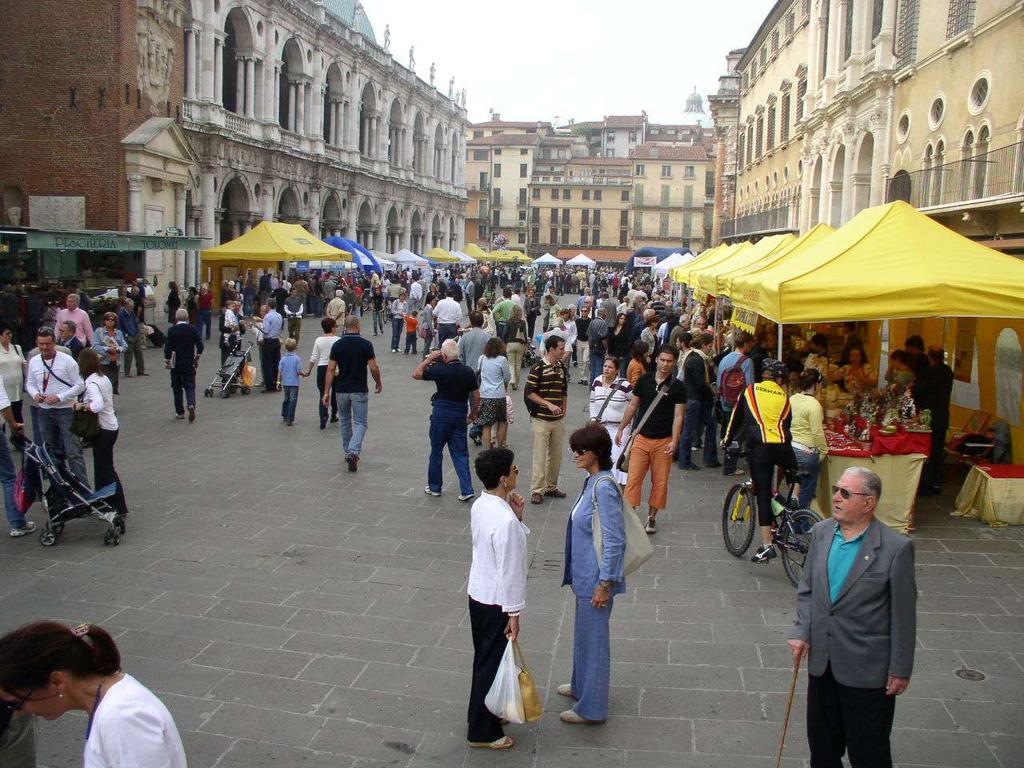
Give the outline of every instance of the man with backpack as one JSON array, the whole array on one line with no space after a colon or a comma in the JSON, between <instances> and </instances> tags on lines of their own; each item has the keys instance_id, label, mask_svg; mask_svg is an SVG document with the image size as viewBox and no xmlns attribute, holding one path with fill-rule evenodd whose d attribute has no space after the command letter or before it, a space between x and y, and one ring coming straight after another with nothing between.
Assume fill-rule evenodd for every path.
<instances>
[{"instance_id":1,"label":"man with backpack","mask_svg":"<svg viewBox=\"0 0 1024 768\"><path fill-rule=\"evenodd\" d=\"M740 398L747 387L755 384L755 374L754 363L750 355L754 345L754 336L744 331L739 331L734 338L734 350L723 357L720 362L717 381L718 389L717 401L722 421L722 436L725 437L725 429ZM727 476L741 474L742 470L737 469L738 453L726 447L723 474Z\"/></svg>"},{"instance_id":2,"label":"man with backpack","mask_svg":"<svg viewBox=\"0 0 1024 768\"><path fill-rule=\"evenodd\" d=\"M551 334L544 341L544 358L530 369L524 391L524 400L531 419L534 438L531 484L531 503L541 504L544 497L565 498L566 494L557 487L565 435L564 420L567 405L568 373L565 363L565 340L561 335Z\"/></svg>"}]
</instances>

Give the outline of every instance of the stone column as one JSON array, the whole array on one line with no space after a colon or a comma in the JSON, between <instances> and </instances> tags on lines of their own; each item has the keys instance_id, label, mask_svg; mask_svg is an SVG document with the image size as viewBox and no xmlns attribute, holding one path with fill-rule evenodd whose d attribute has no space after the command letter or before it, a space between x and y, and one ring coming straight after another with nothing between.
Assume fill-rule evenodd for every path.
<instances>
[{"instance_id":1,"label":"stone column","mask_svg":"<svg viewBox=\"0 0 1024 768\"><path fill-rule=\"evenodd\" d=\"M262 190L263 199L262 203L263 207L263 220L269 222L273 222L275 218L273 188L271 179L264 179Z\"/></svg>"},{"instance_id":2,"label":"stone column","mask_svg":"<svg viewBox=\"0 0 1024 768\"><path fill-rule=\"evenodd\" d=\"M288 126L283 126L289 130L294 132L296 128L297 94L297 83L293 81L289 81L288 88L289 88L288 101Z\"/></svg>"},{"instance_id":3,"label":"stone column","mask_svg":"<svg viewBox=\"0 0 1024 768\"><path fill-rule=\"evenodd\" d=\"M213 90L214 102L219 105L223 105L223 43L219 35L214 42L214 75Z\"/></svg>"},{"instance_id":4,"label":"stone column","mask_svg":"<svg viewBox=\"0 0 1024 768\"><path fill-rule=\"evenodd\" d=\"M183 184L174 184L175 210L175 225L181 233L185 233L187 228L185 203L186 199L185 188ZM175 266L174 268L175 278L181 288L187 287L186 278L187 271L185 261L185 252L178 249L175 253Z\"/></svg>"},{"instance_id":5,"label":"stone column","mask_svg":"<svg viewBox=\"0 0 1024 768\"><path fill-rule=\"evenodd\" d=\"M201 236L208 239L204 244L210 247L220 244L216 224L216 206L215 179L213 169L203 169L200 181L202 211L201 228Z\"/></svg>"},{"instance_id":6,"label":"stone column","mask_svg":"<svg viewBox=\"0 0 1024 768\"><path fill-rule=\"evenodd\" d=\"M846 135L845 148L845 154L842 185L842 203L840 224L844 224L850 220L854 214L855 196L857 183L856 164L853 154L854 150L853 141L855 136L851 133Z\"/></svg>"},{"instance_id":7,"label":"stone column","mask_svg":"<svg viewBox=\"0 0 1024 768\"><path fill-rule=\"evenodd\" d=\"M272 68L273 78L270 88L272 103L267 113L271 118L273 123L281 124L280 105L280 69L279 65L275 63L274 67Z\"/></svg>"},{"instance_id":8,"label":"stone column","mask_svg":"<svg viewBox=\"0 0 1024 768\"><path fill-rule=\"evenodd\" d=\"M241 115L246 114L245 102L247 93L246 80L246 60L240 56L236 58L236 79L235 110L236 114Z\"/></svg>"},{"instance_id":9,"label":"stone column","mask_svg":"<svg viewBox=\"0 0 1024 768\"><path fill-rule=\"evenodd\" d=\"M302 82L296 84L297 93L296 102L296 133L302 135L306 135L307 131L307 105L308 83Z\"/></svg>"},{"instance_id":10,"label":"stone column","mask_svg":"<svg viewBox=\"0 0 1024 768\"><path fill-rule=\"evenodd\" d=\"M255 68L255 59L250 56L245 58L245 108L244 113L246 117L253 118L256 116L255 109L256 87Z\"/></svg>"},{"instance_id":11,"label":"stone column","mask_svg":"<svg viewBox=\"0 0 1024 768\"><path fill-rule=\"evenodd\" d=\"M875 69L886 69L891 67L894 59L893 50L893 43L895 35L897 8L897 0L884 0L883 4L882 23L875 49Z\"/></svg>"},{"instance_id":12,"label":"stone column","mask_svg":"<svg viewBox=\"0 0 1024 768\"><path fill-rule=\"evenodd\" d=\"M212 24L205 24L200 46L201 68L198 70L200 74L200 98L205 101L213 100L215 92L215 67L216 49L214 28Z\"/></svg>"},{"instance_id":13,"label":"stone column","mask_svg":"<svg viewBox=\"0 0 1024 768\"><path fill-rule=\"evenodd\" d=\"M317 238L321 237L320 228L321 202L321 195L319 190L315 189L311 189L309 197L309 205L310 209L309 222L309 231Z\"/></svg>"},{"instance_id":14,"label":"stone column","mask_svg":"<svg viewBox=\"0 0 1024 768\"><path fill-rule=\"evenodd\" d=\"M194 99L195 97L196 73L195 68L195 32L191 29L184 30L184 48L185 86L185 98Z\"/></svg>"},{"instance_id":15,"label":"stone column","mask_svg":"<svg viewBox=\"0 0 1024 768\"><path fill-rule=\"evenodd\" d=\"M129 231L135 233L139 233L144 231L144 227L142 205L142 186L145 178L142 174L132 173L127 176L129 193L128 224Z\"/></svg>"}]
</instances>

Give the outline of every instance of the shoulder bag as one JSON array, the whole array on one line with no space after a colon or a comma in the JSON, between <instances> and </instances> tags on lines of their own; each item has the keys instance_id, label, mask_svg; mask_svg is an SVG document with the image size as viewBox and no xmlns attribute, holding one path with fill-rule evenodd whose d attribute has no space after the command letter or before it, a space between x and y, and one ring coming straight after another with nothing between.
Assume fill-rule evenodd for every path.
<instances>
[{"instance_id":1,"label":"shoulder bag","mask_svg":"<svg viewBox=\"0 0 1024 768\"><path fill-rule=\"evenodd\" d=\"M619 383L620 379L616 379L611 388L596 416L590 420L596 423L601 423L603 415L615 393L620 390Z\"/></svg>"},{"instance_id":2,"label":"shoulder bag","mask_svg":"<svg viewBox=\"0 0 1024 768\"><path fill-rule=\"evenodd\" d=\"M628 472L629 458L632 446L636 438L660 402L667 392L672 380L670 377L663 386L659 387L654 399L645 412L636 427L633 431L616 464L616 469L623 472Z\"/></svg>"},{"instance_id":3,"label":"shoulder bag","mask_svg":"<svg viewBox=\"0 0 1024 768\"><path fill-rule=\"evenodd\" d=\"M623 575L629 575L641 567L654 553L653 547L641 521L634 511L626 504L620 487L609 475L596 480L592 489L593 515L597 523L593 528L593 539L599 568L603 560L603 544L600 511L597 493L597 485L604 481L611 483L618 495L624 521L625 541L625 549L623 557L624 566Z\"/></svg>"},{"instance_id":4,"label":"shoulder bag","mask_svg":"<svg viewBox=\"0 0 1024 768\"><path fill-rule=\"evenodd\" d=\"M83 439L91 439L96 437L100 433L100 428L98 414L90 410L76 410L73 411L73 417L70 429L71 433Z\"/></svg>"}]
</instances>

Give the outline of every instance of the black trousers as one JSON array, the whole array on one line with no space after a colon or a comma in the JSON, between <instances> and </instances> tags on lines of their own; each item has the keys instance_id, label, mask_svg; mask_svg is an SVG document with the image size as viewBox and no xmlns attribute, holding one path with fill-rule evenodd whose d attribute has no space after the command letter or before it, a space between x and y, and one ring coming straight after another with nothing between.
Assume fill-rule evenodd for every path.
<instances>
[{"instance_id":1,"label":"black trousers","mask_svg":"<svg viewBox=\"0 0 1024 768\"><path fill-rule=\"evenodd\" d=\"M775 466L779 466L793 474L799 472L792 446L788 444L773 444L755 443L751 447L748 461L751 479L757 502L758 520L760 526L771 526L774 517L771 506L772 490Z\"/></svg>"},{"instance_id":2,"label":"black trousers","mask_svg":"<svg viewBox=\"0 0 1024 768\"><path fill-rule=\"evenodd\" d=\"M183 370L171 369L170 374L175 413L182 416L185 412L185 405L196 406L196 393L195 389L196 373L194 369Z\"/></svg>"},{"instance_id":3,"label":"black trousers","mask_svg":"<svg viewBox=\"0 0 1024 768\"><path fill-rule=\"evenodd\" d=\"M490 742L502 738L504 734L499 718L492 714L485 706L485 698L494 680L508 641L504 633L509 621L500 606L480 603L469 597L469 609L474 649L472 681L467 717L468 725L467 739L472 742Z\"/></svg>"},{"instance_id":4,"label":"black trousers","mask_svg":"<svg viewBox=\"0 0 1024 768\"><path fill-rule=\"evenodd\" d=\"M273 338L265 338L262 344L261 360L262 366L262 373L265 391L272 392L277 390L276 384L278 373L278 368L281 356L281 344L279 339Z\"/></svg>"},{"instance_id":5,"label":"black trousers","mask_svg":"<svg viewBox=\"0 0 1024 768\"><path fill-rule=\"evenodd\" d=\"M827 666L824 674L820 677L809 675L807 703L807 730L811 759L811 768L842 768L841 757L847 751L851 768L891 768L890 736L895 711L895 696L886 696L884 688L871 689L850 687L839 684L832 675L831 667Z\"/></svg>"},{"instance_id":6,"label":"black trousers","mask_svg":"<svg viewBox=\"0 0 1024 768\"><path fill-rule=\"evenodd\" d=\"M93 440L93 451L95 490L99 490L112 483L117 483L117 492L109 498L109 502L113 508L123 514L128 513L123 486L114 467L113 454L113 449L118 437L118 431L101 429L99 433Z\"/></svg>"},{"instance_id":7,"label":"black trousers","mask_svg":"<svg viewBox=\"0 0 1024 768\"><path fill-rule=\"evenodd\" d=\"M322 426L327 423L328 415L328 410L323 404L322 400L326 381L327 365L318 365L316 377L317 386L320 396L318 403L320 422ZM335 383L332 387L330 411L330 415L331 419L337 419L338 409L336 395L336 378Z\"/></svg>"}]
</instances>

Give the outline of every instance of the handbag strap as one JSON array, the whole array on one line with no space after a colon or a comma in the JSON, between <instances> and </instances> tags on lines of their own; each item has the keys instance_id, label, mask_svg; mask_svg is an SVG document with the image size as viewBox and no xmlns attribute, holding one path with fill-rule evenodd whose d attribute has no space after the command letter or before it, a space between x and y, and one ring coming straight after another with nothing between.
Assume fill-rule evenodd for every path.
<instances>
[{"instance_id":1,"label":"handbag strap","mask_svg":"<svg viewBox=\"0 0 1024 768\"><path fill-rule=\"evenodd\" d=\"M615 393L620 390L619 383L622 379L616 379L613 384L600 409L594 421L601 422L603 415Z\"/></svg>"},{"instance_id":2,"label":"handbag strap","mask_svg":"<svg viewBox=\"0 0 1024 768\"><path fill-rule=\"evenodd\" d=\"M671 378L665 381L667 385L659 387L654 399L641 418L630 438L629 443L632 443L636 436L639 434L646 423L663 397L667 394L668 386L671 382Z\"/></svg>"},{"instance_id":3,"label":"handbag strap","mask_svg":"<svg viewBox=\"0 0 1024 768\"><path fill-rule=\"evenodd\" d=\"M597 492L597 486L603 481L611 482L621 502L622 498L622 491L618 484L611 476L604 475L596 479L591 489L593 506L593 517L597 519L597 526L595 538L595 545L600 540L601 553L603 558L603 529L600 514L600 510ZM598 563L599 568L602 563Z\"/></svg>"}]
</instances>

